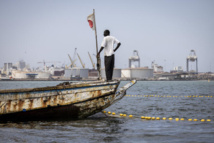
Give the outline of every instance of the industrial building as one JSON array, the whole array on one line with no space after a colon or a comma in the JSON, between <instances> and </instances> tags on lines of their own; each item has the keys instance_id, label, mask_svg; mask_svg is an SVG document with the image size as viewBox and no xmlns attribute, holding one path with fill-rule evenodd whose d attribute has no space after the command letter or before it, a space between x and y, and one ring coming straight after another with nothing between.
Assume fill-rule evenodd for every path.
<instances>
[{"instance_id":1,"label":"industrial building","mask_svg":"<svg viewBox=\"0 0 214 143\"><path fill-rule=\"evenodd\" d=\"M163 71L163 67L158 65L159 64L154 63L156 62L154 61L153 60L151 66L155 73L162 73Z\"/></svg>"},{"instance_id":2,"label":"industrial building","mask_svg":"<svg viewBox=\"0 0 214 143\"><path fill-rule=\"evenodd\" d=\"M29 71L25 71L13 70L12 73L12 78L15 79L49 79L51 78L51 74L48 72L37 71L33 72Z\"/></svg>"},{"instance_id":3,"label":"industrial building","mask_svg":"<svg viewBox=\"0 0 214 143\"><path fill-rule=\"evenodd\" d=\"M74 68L66 69L65 68L65 72L64 77L67 78L88 78L88 75L89 69L85 68L73 67Z\"/></svg>"},{"instance_id":4,"label":"industrial building","mask_svg":"<svg viewBox=\"0 0 214 143\"><path fill-rule=\"evenodd\" d=\"M50 72L52 76L63 76L65 73L64 68L61 68L55 67L52 65L49 69L48 71Z\"/></svg>"},{"instance_id":5,"label":"industrial building","mask_svg":"<svg viewBox=\"0 0 214 143\"><path fill-rule=\"evenodd\" d=\"M117 68L114 68L113 75L112 79L113 77L113 79L117 79L121 78L121 69ZM101 77L105 79L106 79L106 77L105 68L102 68L101 71Z\"/></svg>"},{"instance_id":6,"label":"industrial building","mask_svg":"<svg viewBox=\"0 0 214 143\"><path fill-rule=\"evenodd\" d=\"M93 69L89 69L88 78L91 79L97 79L99 75L99 74L98 70Z\"/></svg>"},{"instance_id":7,"label":"industrial building","mask_svg":"<svg viewBox=\"0 0 214 143\"><path fill-rule=\"evenodd\" d=\"M17 68L20 70L22 70L26 67L26 63L22 60L17 63Z\"/></svg>"},{"instance_id":8,"label":"industrial building","mask_svg":"<svg viewBox=\"0 0 214 143\"><path fill-rule=\"evenodd\" d=\"M182 66L177 66L172 69L174 70L170 70L170 73L179 73L183 72L183 70Z\"/></svg>"},{"instance_id":9,"label":"industrial building","mask_svg":"<svg viewBox=\"0 0 214 143\"><path fill-rule=\"evenodd\" d=\"M121 71L121 77L124 79L148 79L153 78L153 69L149 69L148 67L140 67L140 58L137 50L135 50L134 49L133 54L129 59L129 68L123 69ZM137 65L134 64L134 62L137 62Z\"/></svg>"},{"instance_id":10,"label":"industrial building","mask_svg":"<svg viewBox=\"0 0 214 143\"><path fill-rule=\"evenodd\" d=\"M142 67L138 68L132 68L122 69L121 73L122 77L122 78L127 79L148 79L153 78L153 69L149 69L148 67Z\"/></svg>"}]
</instances>

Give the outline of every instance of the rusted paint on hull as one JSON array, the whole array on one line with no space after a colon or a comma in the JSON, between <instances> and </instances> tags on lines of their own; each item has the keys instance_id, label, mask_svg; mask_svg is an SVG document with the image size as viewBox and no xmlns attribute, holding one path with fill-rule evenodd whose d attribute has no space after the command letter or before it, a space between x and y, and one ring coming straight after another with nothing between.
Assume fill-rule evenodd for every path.
<instances>
[{"instance_id":1,"label":"rusted paint on hull","mask_svg":"<svg viewBox=\"0 0 214 143\"><path fill-rule=\"evenodd\" d=\"M98 112L99 112L104 109L111 105L112 102L115 98L115 94L111 94L109 95L105 95L99 98L96 98L82 102L77 103L63 106L51 107L40 109L35 110L18 112L10 114L5 114L0 116L0 122L9 121L27 121L46 120L50 120L61 119L65 120L70 119L78 119L85 118Z\"/></svg>"},{"instance_id":2,"label":"rusted paint on hull","mask_svg":"<svg viewBox=\"0 0 214 143\"><path fill-rule=\"evenodd\" d=\"M40 91L36 91L33 89L18 90L19 92L15 90L10 90L11 92L5 91L0 91L0 121L7 120L36 120L58 118L83 118L93 114L100 111L105 107L109 106L111 102L115 99L115 93L117 88L119 84L119 81L115 81L110 83L102 82L84 83L85 87L83 85L82 88L78 82L77 85L66 85L64 89L56 87L56 88L52 87L44 88Z\"/></svg>"},{"instance_id":3,"label":"rusted paint on hull","mask_svg":"<svg viewBox=\"0 0 214 143\"><path fill-rule=\"evenodd\" d=\"M124 97L126 90L136 83L136 80L134 80L122 87L116 92L118 86L120 82L119 81L107 82L96 82L84 83L81 85L86 85L81 87L79 83L68 85L62 89L57 89L57 90L53 87L44 88L40 91L36 91L31 89L17 90L0 91L0 122L9 121L18 121L41 120L47 120L64 119L62 120L71 119L77 119L84 118L101 111ZM49 90L52 88L54 90Z\"/></svg>"}]
</instances>

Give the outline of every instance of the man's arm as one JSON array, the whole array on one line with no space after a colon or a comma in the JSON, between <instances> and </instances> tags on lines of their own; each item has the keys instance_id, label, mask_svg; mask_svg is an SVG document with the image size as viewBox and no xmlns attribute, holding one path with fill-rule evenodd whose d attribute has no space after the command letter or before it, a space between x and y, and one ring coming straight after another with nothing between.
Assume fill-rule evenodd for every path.
<instances>
[{"instance_id":1,"label":"man's arm","mask_svg":"<svg viewBox=\"0 0 214 143\"><path fill-rule=\"evenodd\" d=\"M97 55L98 58L100 54L104 48L105 47L101 47Z\"/></svg>"},{"instance_id":2,"label":"man's arm","mask_svg":"<svg viewBox=\"0 0 214 143\"><path fill-rule=\"evenodd\" d=\"M115 49L114 48L114 52L120 47L121 43L118 43Z\"/></svg>"}]
</instances>

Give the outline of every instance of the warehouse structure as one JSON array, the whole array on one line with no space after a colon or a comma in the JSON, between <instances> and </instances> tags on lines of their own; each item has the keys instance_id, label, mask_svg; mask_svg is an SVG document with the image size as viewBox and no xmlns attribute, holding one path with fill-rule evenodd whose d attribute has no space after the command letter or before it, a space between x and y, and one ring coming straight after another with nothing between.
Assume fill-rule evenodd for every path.
<instances>
[{"instance_id":1,"label":"warehouse structure","mask_svg":"<svg viewBox=\"0 0 214 143\"><path fill-rule=\"evenodd\" d=\"M112 79L113 77L113 79L117 79L121 78L121 69L117 68L114 68L113 75ZM105 79L106 79L105 68L102 68L101 71L101 77Z\"/></svg>"},{"instance_id":2,"label":"warehouse structure","mask_svg":"<svg viewBox=\"0 0 214 143\"><path fill-rule=\"evenodd\" d=\"M149 69L148 67L141 67L139 68L132 68L122 69L121 73L122 77L122 78L127 79L142 79L140 80L144 79L148 79L153 78L153 69Z\"/></svg>"},{"instance_id":3,"label":"warehouse structure","mask_svg":"<svg viewBox=\"0 0 214 143\"><path fill-rule=\"evenodd\" d=\"M88 78L88 75L89 69L85 68L73 67L74 68L66 69L65 68L65 72L64 77L67 78Z\"/></svg>"}]
</instances>

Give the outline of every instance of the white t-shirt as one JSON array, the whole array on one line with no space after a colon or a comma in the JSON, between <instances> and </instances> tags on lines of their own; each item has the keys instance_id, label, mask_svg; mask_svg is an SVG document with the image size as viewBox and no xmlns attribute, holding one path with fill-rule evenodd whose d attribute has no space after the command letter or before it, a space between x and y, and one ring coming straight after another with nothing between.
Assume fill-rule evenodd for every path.
<instances>
[{"instance_id":1,"label":"white t-shirt","mask_svg":"<svg viewBox=\"0 0 214 143\"><path fill-rule=\"evenodd\" d=\"M115 37L111 36L105 36L102 42L101 47L104 47L104 55L106 56L110 56L114 54L114 50L113 52L114 48L114 44L118 44L119 42Z\"/></svg>"}]
</instances>

